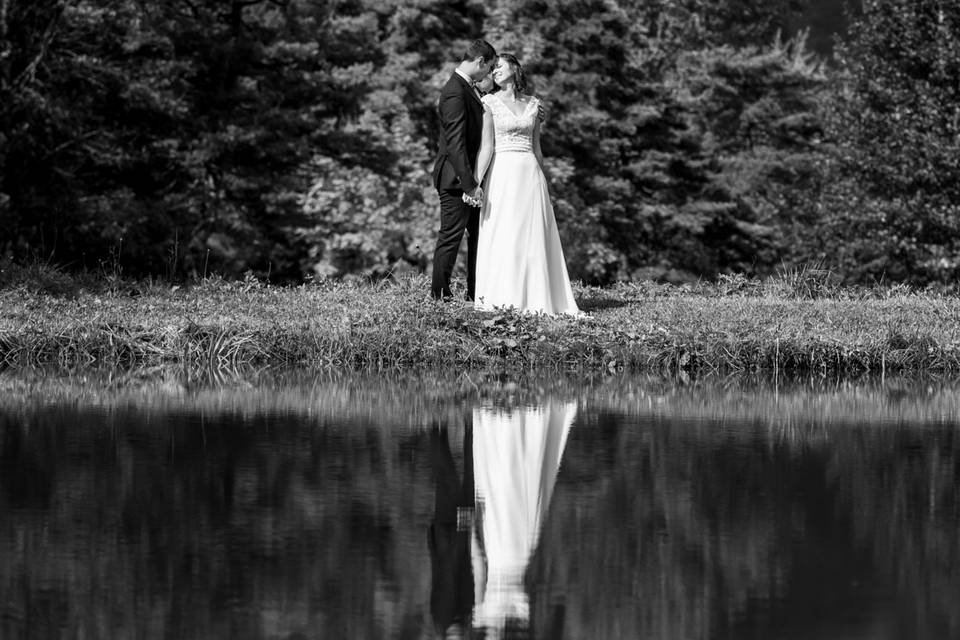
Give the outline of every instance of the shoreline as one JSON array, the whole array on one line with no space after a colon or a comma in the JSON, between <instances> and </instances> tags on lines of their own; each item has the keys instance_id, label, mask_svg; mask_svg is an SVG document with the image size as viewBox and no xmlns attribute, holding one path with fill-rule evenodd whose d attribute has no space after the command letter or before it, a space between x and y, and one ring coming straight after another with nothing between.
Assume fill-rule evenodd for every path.
<instances>
[{"instance_id":1,"label":"shoreline","mask_svg":"<svg viewBox=\"0 0 960 640\"><path fill-rule=\"evenodd\" d=\"M583 372L861 375L911 372L960 373L960 298L950 295L910 292L903 289L833 289L817 295L799 295L776 281L736 281L737 287L721 285L674 286L643 282L623 284L609 288L575 287L576 297L588 318L534 316L509 311L479 312L466 303L429 300L426 276L408 276L376 283L327 282L293 287L269 286L252 279L233 282L212 278L187 287L134 283L49 292L23 285L0 288L0 363L8 368L41 366L129 368L162 365L202 368L276 366L363 371L438 369Z\"/></svg>"}]
</instances>

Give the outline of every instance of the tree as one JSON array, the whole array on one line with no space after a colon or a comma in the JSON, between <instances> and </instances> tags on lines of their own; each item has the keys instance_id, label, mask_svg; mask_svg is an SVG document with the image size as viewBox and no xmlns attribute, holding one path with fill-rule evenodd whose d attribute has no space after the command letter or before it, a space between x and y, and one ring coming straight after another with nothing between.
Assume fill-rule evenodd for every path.
<instances>
[{"instance_id":1,"label":"tree","mask_svg":"<svg viewBox=\"0 0 960 640\"><path fill-rule=\"evenodd\" d=\"M6 231L0 242L0 251L7 253L29 241L17 233L33 213L30 209L18 206L17 195L33 189L32 183L22 184L24 169L21 158L21 151L33 150L46 155L58 148L57 132L49 125L48 114L53 108L38 87L54 55L51 50L65 7L63 3L52 0L29 2L18 0L1 0L0 5L0 217L0 222ZM33 194L30 199L44 201L54 206L57 190L57 175L50 175L46 192Z\"/></svg>"},{"instance_id":2,"label":"tree","mask_svg":"<svg viewBox=\"0 0 960 640\"><path fill-rule=\"evenodd\" d=\"M346 17L336 22L328 4L289 0L175 1L159 4L122 0L32 3L12 0L5 32L21 39L5 49L22 53L5 66L5 106L0 134L8 140L2 192L9 198L15 244L62 263L92 267L109 260L110 266L134 274L239 273L247 269L299 280L303 247L291 241L291 230L303 217L300 200L310 181L307 166L316 153L380 165L390 160L365 132L342 126L359 115L369 72L382 58L366 22Z\"/></svg>"},{"instance_id":3,"label":"tree","mask_svg":"<svg viewBox=\"0 0 960 640\"><path fill-rule=\"evenodd\" d=\"M683 54L684 62L677 67L685 77L676 79L677 91L699 116L697 126L702 130L709 155L716 159L716 179L746 211L728 222L742 229L742 238L752 244L748 247L716 246L716 252L730 256L722 261L742 272L763 273L780 264L807 260L800 242L808 238L807 229L814 220L815 200L823 185L823 127L818 106L828 87L828 74L823 62L807 50L805 32L788 42L776 40L769 47L721 47ZM735 265L738 255L752 258L752 264Z\"/></svg>"},{"instance_id":4,"label":"tree","mask_svg":"<svg viewBox=\"0 0 960 640\"><path fill-rule=\"evenodd\" d=\"M400 270L425 269L433 244L439 206L430 175L436 144L436 97L468 41L479 34L484 7L475 3L432 0L415 3L397 1L386 3L374 0L356 3L354 20L363 15L369 22L368 41L377 45L380 57L368 72L367 91L360 99L356 118L343 122L341 130L359 133L376 149L375 162L359 161L353 154L317 155L309 167L312 184L303 202L307 223L294 230L308 248L303 264L304 272L324 277L356 275L377 277ZM331 24L340 24L343 18L334 17Z\"/></svg>"},{"instance_id":5,"label":"tree","mask_svg":"<svg viewBox=\"0 0 960 640\"><path fill-rule=\"evenodd\" d=\"M954 281L960 273L960 104L960 5L940 0L865 1L863 14L851 26L850 37L836 50L840 70L826 115L829 136L836 149L829 163L830 179L823 201L825 235L824 252L833 257L838 270L855 280L886 279L922 283Z\"/></svg>"}]
</instances>

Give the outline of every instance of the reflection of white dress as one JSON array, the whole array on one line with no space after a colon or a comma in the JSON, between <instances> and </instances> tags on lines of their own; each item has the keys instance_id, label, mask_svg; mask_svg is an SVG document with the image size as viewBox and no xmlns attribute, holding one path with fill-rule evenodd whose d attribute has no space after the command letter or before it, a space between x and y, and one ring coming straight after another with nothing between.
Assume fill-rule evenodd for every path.
<instances>
[{"instance_id":1,"label":"reflection of white dress","mask_svg":"<svg viewBox=\"0 0 960 640\"><path fill-rule=\"evenodd\" d=\"M486 576L474 615L477 626L496 627L509 617L526 619L529 614L526 594L523 587L523 576L536 544L542 522L548 508L568 432L575 416L576 403L556 403L533 408L519 408L511 411L485 408L476 409L474 413L473 444L475 484L478 500L482 505L482 539Z\"/></svg>"},{"instance_id":2,"label":"reflection of white dress","mask_svg":"<svg viewBox=\"0 0 960 640\"><path fill-rule=\"evenodd\" d=\"M483 97L485 107L492 115L495 133L494 157L487 173L479 225L475 301L476 308L513 307L525 311L578 314L578 310L570 283L546 180L533 152L533 133L538 113L538 99L531 98L522 114L518 118L495 93Z\"/></svg>"}]
</instances>

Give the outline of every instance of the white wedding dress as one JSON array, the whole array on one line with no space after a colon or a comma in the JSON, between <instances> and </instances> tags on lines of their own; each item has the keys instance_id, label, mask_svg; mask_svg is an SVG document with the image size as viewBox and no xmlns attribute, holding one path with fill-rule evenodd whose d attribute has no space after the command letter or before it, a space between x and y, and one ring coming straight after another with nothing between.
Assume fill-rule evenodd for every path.
<instances>
[{"instance_id":1,"label":"white wedding dress","mask_svg":"<svg viewBox=\"0 0 960 640\"><path fill-rule=\"evenodd\" d=\"M485 179L483 203L480 216L476 273L475 307L487 311L500 307L512 307L518 310L554 314L579 314L569 279L546 180L533 151L533 135L538 113L539 99L531 98L522 114L516 116L495 93L483 97L485 107L492 115L495 134L494 155Z\"/></svg>"},{"instance_id":2,"label":"white wedding dress","mask_svg":"<svg viewBox=\"0 0 960 640\"><path fill-rule=\"evenodd\" d=\"M475 486L482 515L480 532L482 551L482 559L475 558L475 571L477 602L474 612L474 625L497 630L509 618L528 622L529 606L523 583L525 570L537 544L540 530L549 505L568 434L576 413L576 403L553 403L542 406L512 409L480 408L473 411L473 445Z\"/></svg>"}]
</instances>

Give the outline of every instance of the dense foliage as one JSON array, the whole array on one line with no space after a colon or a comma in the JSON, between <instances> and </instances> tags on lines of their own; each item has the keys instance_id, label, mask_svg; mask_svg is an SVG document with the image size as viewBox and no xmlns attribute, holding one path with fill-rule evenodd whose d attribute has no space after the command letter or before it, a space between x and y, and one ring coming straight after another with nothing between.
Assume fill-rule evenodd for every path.
<instances>
[{"instance_id":1,"label":"dense foliage","mask_svg":"<svg viewBox=\"0 0 960 640\"><path fill-rule=\"evenodd\" d=\"M467 40L483 33L499 50L516 52L528 67L534 90L548 104L543 147L571 274L591 284L641 278L682 281L728 273L760 274L818 259L849 280L950 281L958 265L956 128L959 10L937 0L866 2L833 64L810 51L824 51L823 28L809 41L797 26L837 16L837 5L819 0L694 0L680 4L663 0L456 0L173 0L161 4L133 0L0 0L0 261L39 259L74 268L171 277L248 272L287 283L310 277L370 276L428 267L439 206L428 175L436 142L435 97Z\"/></svg>"},{"instance_id":2,"label":"dense foliage","mask_svg":"<svg viewBox=\"0 0 960 640\"><path fill-rule=\"evenodd\" d=\"M290 276L299 273L309 248L292 230L308 222L300 204L316 168L332 156L342 163L388 167L396 154L382 135L359 122L372 70L382 64L383 54L369 42L370 16L333 15L331 7L309 3L186 1L157 4L118 0L110 2L11 2L8 34L31 34L33 22L44 25L43 40L15 44L4 115L8 147L4 183L16 234L6 242L17 251L31 250L88 267L104 262L150 273L270 271Z\"/></svg>"},{"instance_id":3,"label":"dense foliage","mask_svg":"<svg viewBox=\"0 0 960 640\"><path fill-rule=\"evenodd\" d=\"M852 25L849 40L838 50L839 67L826 120L836 150L831 156L823 203L826 251L837 258L840 270L853 279L882 278L923 282L951 282L960 274L960 80L960 6L941 0L872 0L865 3L863 17Z\"/></svg>"}]
</instances>

